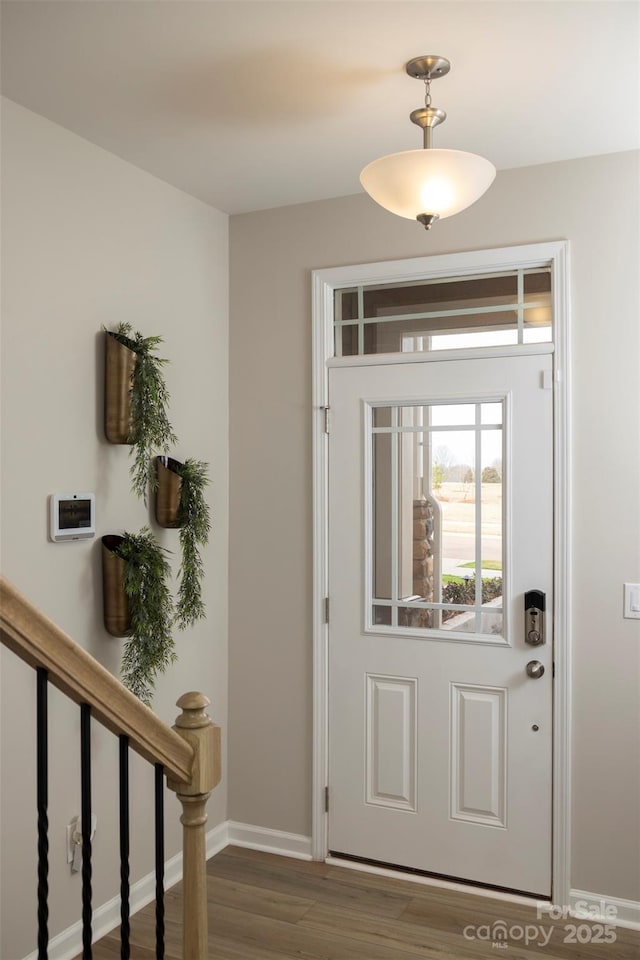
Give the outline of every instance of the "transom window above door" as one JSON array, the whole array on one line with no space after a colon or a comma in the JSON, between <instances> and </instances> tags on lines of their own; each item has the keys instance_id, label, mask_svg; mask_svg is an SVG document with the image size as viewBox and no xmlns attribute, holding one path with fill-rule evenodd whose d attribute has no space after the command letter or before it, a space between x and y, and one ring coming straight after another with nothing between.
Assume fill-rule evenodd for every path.
<instances>
[{"instance_id":1,"label":"transom window above door","mask_svg":"<svg viewBox=\"0 0 640 960\"><path fill-rule=\"evenodd\" d=\"M357 286L334 290L335 357L422 352L479 347L508 346L552 341L552 303L551 270L548 266L479 276L449 277L380 285Z\"/></svg>"}]
</instances>

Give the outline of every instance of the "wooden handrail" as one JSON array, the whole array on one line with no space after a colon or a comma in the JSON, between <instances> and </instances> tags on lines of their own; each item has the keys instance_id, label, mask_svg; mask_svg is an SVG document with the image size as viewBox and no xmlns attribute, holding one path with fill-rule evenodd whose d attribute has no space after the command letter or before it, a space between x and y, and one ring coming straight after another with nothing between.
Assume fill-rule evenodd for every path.
<instances>
[{"instance_id":1,"label":"wooden handrail","mask_svg":"<svg viewBox=\"0 0 640 960\"><path fill-rule=\"evenodd\" d=\"M113 733L127 735L132 748L151 763L161 763L172 780L178 783L191 783L194 760L194 749L185 739L166 725L96 660L34 606L4 577L0 577L0 640L31 667L42 667L47 670L50 682L78 704L87 702L91 707L93 716Z\"/></svg>"}]
</instances>

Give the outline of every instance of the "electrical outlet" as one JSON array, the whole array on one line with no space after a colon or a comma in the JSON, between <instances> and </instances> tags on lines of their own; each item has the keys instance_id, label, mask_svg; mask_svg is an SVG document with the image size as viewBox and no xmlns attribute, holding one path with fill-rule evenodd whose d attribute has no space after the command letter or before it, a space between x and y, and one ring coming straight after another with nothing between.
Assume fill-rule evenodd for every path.
<instances>
[{"instance_id":1,"label":"electrical outlet","mask_svg":"<svg viewBox=\"0 0 640 960\"><path fill-rule=\"evenodd\" d=\"M80 816L75 816L70 821L66 828L66 846L67 864L74 864L74 857L77 857L77 849L82 845L82 822ZM97 827L97 816L92 813L91 820L91 826L90 839L93 840Z\"/></svg>"},{"instance_id":2,"label":"electrical outlet","mask_svg":"<svg viewBox=\"0 0 640 960\"><path fill-rule=\"evenodd\" d=\"M66 855L67 863L70 864L73 862L74 848L75 846L74 837L80 818L79 816L74 816L66 827Z\"/></svg>"}]
</instances>

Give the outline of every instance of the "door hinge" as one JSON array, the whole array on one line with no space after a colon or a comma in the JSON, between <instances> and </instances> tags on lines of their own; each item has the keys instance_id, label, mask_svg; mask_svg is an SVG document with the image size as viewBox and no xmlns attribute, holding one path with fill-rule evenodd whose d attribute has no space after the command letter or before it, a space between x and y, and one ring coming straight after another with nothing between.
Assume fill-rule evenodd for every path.
<instances>
[{"instance_id":1,"label":"door hinge","mask_svg":"<svg viewBox=\"0 0 640 960\"><path fill-rule=\"evenodd\" d=\"M324 598L324 611L323 615L325 624L329 624L329 618L330 602L328 596Z\"/></svg>"},{"instance_id":2,"label":"door hinge","mask_svg":"<svg viewBox=\"0 0 640 960\"><path fill-rule=\"evenodd\" d=\"M325 813L328 813L329 809L329 787L325 785L324 792L324 805Z\"/></svg>"},{"instance_id":3,"label":"door hinge","mask_svg":"<svg viewBox=\"0 0 640 960\"><path fill-rule=\"evenodd\" d=\"M326 405L323 409L324 413L324 431L326 434L330 434L330 407Z\"/></svg>"}]
</instances>

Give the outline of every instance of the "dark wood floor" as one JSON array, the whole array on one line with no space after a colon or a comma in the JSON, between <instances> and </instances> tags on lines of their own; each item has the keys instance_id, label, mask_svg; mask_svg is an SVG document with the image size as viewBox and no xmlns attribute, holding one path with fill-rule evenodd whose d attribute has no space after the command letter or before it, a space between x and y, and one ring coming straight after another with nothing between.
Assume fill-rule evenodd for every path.
<instances>
[{"instance_id":1,"label":"dark wood floor","mask_svg":"<svg viewBox=\"0 0 640 960\"><path fill-rule=\"evenodd\" d=\"M230 846L208 863L209 960L457 960L503 956L515 960L637 960L640 956L640 934L622 928L606 931L599 925L577 920L555 922L536 917L535 907L524 907L477 895L459 893L397 879L390 879L330 865L280 857ZM132 919L132 960L154 960L154 908L147 907ZM180 960L181 914L181 886L175 886L166 895L166 960ZM94 960L115 960L120 957L119 936L110 935L94 947ZM490 927L502 919L507 937L498 947L489 939L473 938L475 930L482 937L490 936ZM531 942L526 947L522 939L527 927ZM573 938L591 942L565 942ZM602 942L615 936L615 942Z\"/></svg>"}]
</instances>

